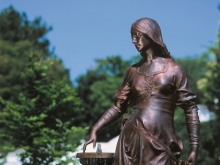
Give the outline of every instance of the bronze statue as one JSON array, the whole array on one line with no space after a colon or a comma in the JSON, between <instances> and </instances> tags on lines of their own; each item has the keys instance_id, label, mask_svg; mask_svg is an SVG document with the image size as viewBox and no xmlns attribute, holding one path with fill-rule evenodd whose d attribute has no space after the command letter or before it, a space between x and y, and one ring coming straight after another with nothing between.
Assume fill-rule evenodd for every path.
<instances>
[{"instance_id":1,"label":"bronze statue","mask_svg":"<svg viewBox=\"0 0 220 165\"><path fill-rule=\"evenodd\" d=\"M128 105L133 104L133 110L127 121L126 121L120 134L117 146L113 165L176 165L181 151L183 148L183 144L175 132L174 123L174 112L177 105L183 109L184 109L191 151L188 157L187 163L191 165L196 165L196 161L199 145L199 128L200 124L198 114L198 109L196 105L196 96L191 90L188 85L187 78L181 66L174 62L166 46L163 42L160 28L155 20L148 18L141 18L132 24L131 29L131 33L132 41L136 48L140 53L142 57L141 61L133 65L129 68L121 85L115 95L115 102L113 106L106 111L96 124L92 128L89 139L84 145L83 151L85 151L88 144L93 142L94 147L96 143L96 132L110 125L121 117L127 110Z\"/></svg>"}]
</instances>

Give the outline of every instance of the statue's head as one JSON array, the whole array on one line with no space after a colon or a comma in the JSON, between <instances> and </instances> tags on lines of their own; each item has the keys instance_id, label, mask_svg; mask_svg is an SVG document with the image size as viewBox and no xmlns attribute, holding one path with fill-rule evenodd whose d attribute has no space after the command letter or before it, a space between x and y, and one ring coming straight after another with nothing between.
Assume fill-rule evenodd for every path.
<instances>
[{"instance_id":1,"label":"statue's head","mask_svg":"<svg viewBox=\"0 0 220 165\"><path fill-rule=\"evenodd\" d=\"M166 47L166 46L163 42L162 36L160 28L158 24L155 20L148 18L141 18L134 22L131 27L131 33L135 32L135 31L143 33L145 36L150 38L156 46L157 47L161 50L162 56L166 57L167 58L172 58Z\"/></svg>"}]
</instances>

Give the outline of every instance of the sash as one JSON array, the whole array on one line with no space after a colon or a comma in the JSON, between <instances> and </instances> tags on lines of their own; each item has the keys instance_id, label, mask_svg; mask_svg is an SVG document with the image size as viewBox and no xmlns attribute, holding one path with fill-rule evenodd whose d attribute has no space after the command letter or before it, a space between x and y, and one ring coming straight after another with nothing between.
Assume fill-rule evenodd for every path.
<instances>
[{"instance_id":1,"label":"sash","mask_svg":"<svg viewBox=\"0 0 220 165\"><path fill-rule=\"evenodd\" d=\"M140 136L144 136L151 145L157 150L165 152L172 157L173 160L177 161L177 158L175 156L167 146L162 142L158 139L153 136L147 132L142 128L138 128L134 126L128 122L126 122L126 126L127 126L135 132Z\"/></svg>"}]
</instances>

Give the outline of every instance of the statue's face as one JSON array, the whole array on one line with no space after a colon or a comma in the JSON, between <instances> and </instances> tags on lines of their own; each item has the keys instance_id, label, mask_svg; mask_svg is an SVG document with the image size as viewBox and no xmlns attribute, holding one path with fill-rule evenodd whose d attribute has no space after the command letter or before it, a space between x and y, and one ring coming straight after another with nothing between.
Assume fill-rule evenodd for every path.
<instances>
[{"instance_id":1,"label":"statue's face","mask_svg":"<svg viewBox=\"0 0 220 165\"><path fill-rule=\"evenodd\" d=\"M134 44L136 48L139 52L143 52L143 51L148 49L149 47L150 49L151 44L150 39L143 34L143 33L136 31L132 31L131 35L132 39L132 43Z\"/></svg>"}]
</instances>

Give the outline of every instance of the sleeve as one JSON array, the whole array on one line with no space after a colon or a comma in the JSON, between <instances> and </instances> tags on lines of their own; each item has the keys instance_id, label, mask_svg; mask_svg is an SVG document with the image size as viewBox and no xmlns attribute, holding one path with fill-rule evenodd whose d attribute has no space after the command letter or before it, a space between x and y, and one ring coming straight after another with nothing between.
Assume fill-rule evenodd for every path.
<instances>
[{"instance_id":1,"label":"sleeve","mask_svg":"<svg viewBox=\"0 0 220 165\"><path fill-rule=\"evenodd\" d=\"M176 81L176 94L177 98L176 101L176 105L180 107L184 110L185 114L187 129L189 136L189 140L191 147L198 147L199 143L199 128L200 123L198 113L198 108L196 104L196 95L193 93L188 85L187 77L186 76L181 66L179 66L178 71L176 75L177 80Z\"/></svg>"},{"instance_id":2,"label":"sleeve","mask_svg":"<svg viewBox=\"0 0 220 165\"><path fill-rule=\"evenodd\" d=\"M131 92L131 86L130 82L131 72L131 67L127 72L123 82L120 86L118 90L115 95L115 104L107 110L93 127L94 128L92 129L97 131L102 129L110 125L120 118L124 112L125 113L127 110L127 106L128 106L130 102Z\"/></svg>"},{"instance_id":3,"label":"sleeve","mask_svg":"<svg viewBox=\"0 0 220 165\"><path fill-rule=\"evenodd\" d=\"M116 93L115 94L115 101L114 105L115 109L118 109L121 113L125 113L127 111L127 107L131 104L132 100L131 82L132 74L132 67L130 67L127 72L126 74L123 82L119 87Z\"/></svg>"},{"instance_id":4,"label":"sleeve","mask_svg":"<svg viewBox=\"0 0 220 165\"><path fill-rule=\"evenodd\" d=\"M188 81L185 73L181 66L178 66L177 71L175 78L176 84L176 105L180 107L186 111L191 109L194 108L198 109L196 105L196 98L197 98L196 94L193 93L188 84Z\"/></svg>"}]
</instances>

